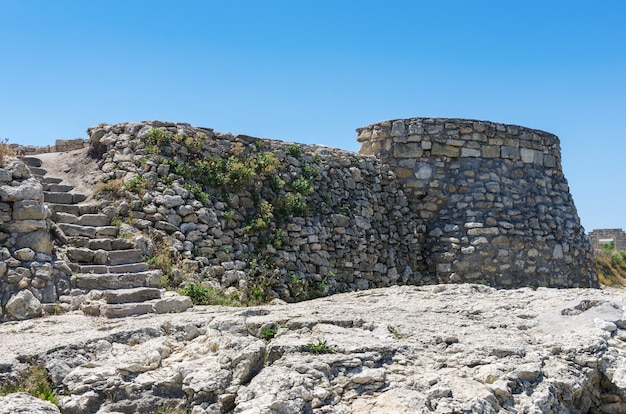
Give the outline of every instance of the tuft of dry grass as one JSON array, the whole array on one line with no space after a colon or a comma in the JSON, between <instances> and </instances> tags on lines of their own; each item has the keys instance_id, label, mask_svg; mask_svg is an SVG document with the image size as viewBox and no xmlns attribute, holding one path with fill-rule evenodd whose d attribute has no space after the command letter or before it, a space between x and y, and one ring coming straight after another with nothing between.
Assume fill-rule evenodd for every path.
<instances>
[{"instance_id":1,"label":"tuft of dry grass","mask_svg":"<svg viewBox=\"0 0 626 414\"><path fill-rule=\"evenodd\" d=\"M115 180L110 180L106 182L99 182L94 186L93 195L96 196L101 193L109 193L114 196L120 196L124 194L125 187L122 179L113 179Z\"/></svg>"},{"instance_id":2,"label":"tuft of dry grass","mask_svg":"<svg viewBox=\"0 0 626 414\"><path fill-rule=\"evenodd\" d=\"M6 158L15 155L15 153L8 143L8 139L6 138L4 139L0 139L0 167L3 167L5 162Z\"/></svg>"}]
</instances>

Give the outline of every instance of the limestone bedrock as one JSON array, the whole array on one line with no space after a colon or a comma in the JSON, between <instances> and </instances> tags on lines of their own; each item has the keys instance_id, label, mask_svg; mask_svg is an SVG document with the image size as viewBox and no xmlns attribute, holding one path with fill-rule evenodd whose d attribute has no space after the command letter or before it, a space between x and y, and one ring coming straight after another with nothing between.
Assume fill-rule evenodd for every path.
<instances>
[{"instance_id":1,"label":"limestone bedrock","mask_svg":"<svg viewBox=\"0 0 626 414\"><path fill-rule=\"evenodd\" d=\"M250 308L198 307L180 314L143 316L121 320L94 319L77 313L0 324L0 382L19 372L28 360L45 365L58 391L61 413L150 412L163 407L188 409L191 413L455 413L623 413L626 409L626 319L624 315L625 293L616 290L527 288L499 290L480 285L460 284L418 287L404 286L341 294L294 304L278 304ZM314 345L319 345L320 354L311 352Z\"/></svg>"}]
</instances>

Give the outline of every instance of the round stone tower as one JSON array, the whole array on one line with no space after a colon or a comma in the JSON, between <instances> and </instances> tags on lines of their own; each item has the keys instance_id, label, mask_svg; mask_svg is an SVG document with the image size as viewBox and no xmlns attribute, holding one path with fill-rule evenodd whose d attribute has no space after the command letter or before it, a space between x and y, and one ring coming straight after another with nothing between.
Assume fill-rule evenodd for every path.
<instances>
[{"instance_id":1,"label":"round stone tower","mask_svg":"<svg viewBox=\"0 0 626 414\"><path fill-rule=\"evenodd\" d=\"M598 287L592 250L582 227L561 166L559 138L552 134L518 126L463 119L412 118L380 122L357 130L362 154L373 155L391 166L411 204L412 210L419 215L425 233L428 267L439 282L476 282L505 287L533 286L568 287Z\"/></svg>"}]
</instances>

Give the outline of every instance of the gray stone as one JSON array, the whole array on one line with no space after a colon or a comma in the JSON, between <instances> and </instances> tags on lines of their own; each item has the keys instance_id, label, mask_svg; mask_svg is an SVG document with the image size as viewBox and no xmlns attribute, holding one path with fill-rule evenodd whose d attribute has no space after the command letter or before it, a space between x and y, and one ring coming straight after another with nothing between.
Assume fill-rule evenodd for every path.
<instances>
[{"instance_id":1,"label":"gray stone","mask_svg":"<svg viewBox=\"0 0 626 414\"><path fill-rule=\"evenodd\" d=\"M43 192L41 184L37 181L33 179L22 182L19 186L12 186L4 185L0 186L0 200L7 202L12 202L24 200L30 200L43 201Z\"/></svg>"},{"instance_id":2,"label":"gray stone","mask_svg":"<svg viewBox=\"0 0 626 414\"><path fill-rule=\"evenodd\" d=\"M0 397L0 414L60 414L59 408L52 403L35 397L25 392L19 392Z\"/></svg>"},{"instance_id":3,"label":"gray stone","mask_svg":"<svg viewBox=\"0 0 626 414\"><path fill-rule=\"evenodd\" d=\"M21 248L29 248L33 250L38 253L43 253L47 255L51 255L53 247L52 241L48 232L44 231L34 231L29 233L19 235L16 239L16 247Z\"/></svg>"},{"instance_id":4,"label":"gray stone","mask_svg":"<svg viewBox=\"0 0 626 414\"><path fill-rule=\"evenodd\" d=\"M5 307L7 315L13 319L20 320L33 318L41 316L41 312L42 310L40 301L28 290L22 290L10 298Z\"/></svg>"},{"instance_id":5,"label":"gray stone","mask_svg":"<svg viewBox=\"0 0 626 414\"><path fill-rule=\"evenodd\" d=\"M50 215L50 211L44 204L37 200L21 200L15 202L13 208L13 220L42 220L48 218Z\"/></svg>"},{"instance_id":6,"label":"gray stone","mask_svg":"<svg viewBox=\"0 0 626 414\"><path fill-rule=\"evenodd\" d=\"M28 248L17 249L13 254L13 256L17 259L21 261L30 261L34 259L35 257L35 253L32 249Z\"/></svg>"}]
</instances>

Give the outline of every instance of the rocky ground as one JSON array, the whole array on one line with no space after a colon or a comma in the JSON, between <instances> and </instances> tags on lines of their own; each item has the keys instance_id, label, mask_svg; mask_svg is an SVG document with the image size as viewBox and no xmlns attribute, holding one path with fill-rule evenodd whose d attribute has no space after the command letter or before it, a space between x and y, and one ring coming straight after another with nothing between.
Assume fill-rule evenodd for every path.
<instances>
[{"instance_id":1,"label":"rocky ground","mask_svg":"<svg viewBox=\"0 0 626 414\"><path fill-rule=\"evenodd\" d=\"M586 289L538 289L498 290L478 285L440 285L424 287L397 287L343 294L295 304L277 304L248 308L196 307L181 314L153 315L113 320L69 314L0 325L0 375L8 377L31 360L45 365L58 390L61 413L152 412L239 413L626 413L626 340L625 295L623 291ZM0 412L37 412L31 400L22 393L0 398ZM53 405L40 402L41 412L57 412Z\"/></svg>"}]
</instances>

